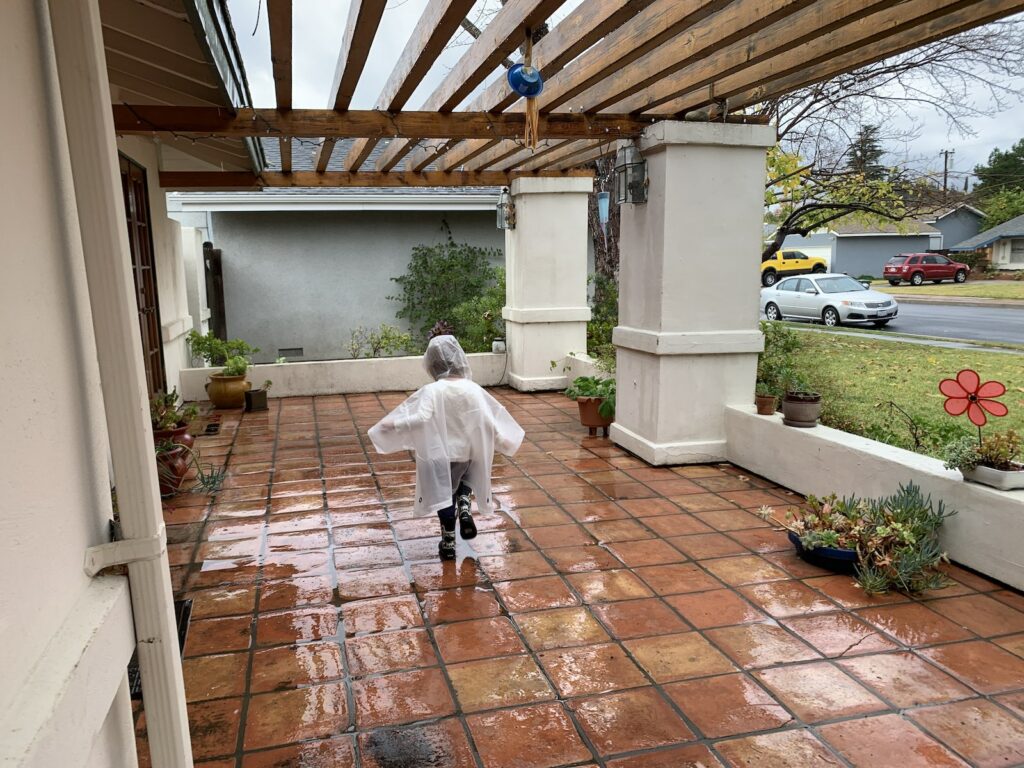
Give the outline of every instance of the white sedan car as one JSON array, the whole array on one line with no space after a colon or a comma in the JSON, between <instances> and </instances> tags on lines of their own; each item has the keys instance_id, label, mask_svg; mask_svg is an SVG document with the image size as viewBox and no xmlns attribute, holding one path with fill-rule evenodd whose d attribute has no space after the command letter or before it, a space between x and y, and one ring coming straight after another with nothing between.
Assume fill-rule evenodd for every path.
<instances>
[{"instance_id":1,"label":"white sedan car","mask_svg":"<svg viewBox=\"0 0 1024 768\"><path fill-rule=\"evenodd\" d=\"M825 273L792 277L782 280L770 287L762 288L760 295L760 309L768 320L793 319L817 320L828 326L837 326L844 323L858 324L869 323L877 327L883 327L898 315L898 305L891 296L872 290L862 283L844 274Z\"/></svg>"}]
</instances>

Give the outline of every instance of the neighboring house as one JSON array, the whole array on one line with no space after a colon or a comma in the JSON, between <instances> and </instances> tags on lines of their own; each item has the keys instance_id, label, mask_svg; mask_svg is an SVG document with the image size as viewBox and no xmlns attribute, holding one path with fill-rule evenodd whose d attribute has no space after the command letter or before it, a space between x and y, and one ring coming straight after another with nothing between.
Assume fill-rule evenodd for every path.
<instances>
[{"instance_id":1,"label":"neighboring house","mask_svg":"<svg viewBox=\"0 0 1024 768\"><path fill-rule=\"evenodd\" d=\"M947 249L978 234L984 226L985 213L977 208L964 203L938 212L932 217L922 219L925 223L930 225L942 233L942 244L939 249Z\"/></svg>"},{"instance_id":2,"label":"neighboring house","mask_svg":"<svg viewBox=\"0 0 1024 768\"><path fill-rule=\"evenodd\" d=\"M808 255L826 257L830 271L844 273L857 277L864 275L880 277L885 263L893 256L900 253L929 251L942 249L942 233L936 228L924 222L905 222L901 224L889 223L874 225L864 225L857 223L844 223L836 225L823 232L813 233L806 237L788 236L783 244L783 249L793 249L802 251Z\"/></svg>"},{"instance_id":3,"label":"neighboring house","mask_svg":"<svg viewBox=\"0 0 1024 768\"><path fill-rule=\"evenodd\" d=\"M504 266L504 232L496 227L497 187L382 188L275 188L246 192L168 193L169 214L186 226L197 227L219 252L223 281L224 319L228 338L241 338L262 349L254 360L267 363L283 355L291 362L345 358L353 329L399 323L394 315L401 305L387 299L399 291L392 279L405 273L414 246L444 242L449 232L455 241L498 250L495 266ZM312 170L312 148L293 150L293 170ZM269 139L262 144L269 167L279 167L278 141ZM328 170L340 170L350 142L342 141L335 148ZM367 161L370 167L387 143L381 142Z\"/></svg>"},{"instance_id":4,"label":"neighboring house","mask_svg":"<svg viewBox=\"0 0 1024 768\"><path fill-rule=\"evenodd\" d=\"M1024 270L1024 214L970 237L949 249L953 252L982 252L986 254L989 262L994 268L1002 270Z\"/></svg>"}]
</instances>

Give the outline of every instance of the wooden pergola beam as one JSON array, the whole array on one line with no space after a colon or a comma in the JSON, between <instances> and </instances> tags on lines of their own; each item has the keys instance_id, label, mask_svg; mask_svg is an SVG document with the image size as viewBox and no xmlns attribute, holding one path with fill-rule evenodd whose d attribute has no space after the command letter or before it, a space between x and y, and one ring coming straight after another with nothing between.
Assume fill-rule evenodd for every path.
<instances>
[{"instance_id":1,"label":"wooden pergola beam","mask_svg":"<svg viewBox=\"0 0 1024 768\"><path fill-rule=\"evenodd\" d=\"M785 55L805 44L812 44L824 36L834 33L880 10L895 10L894 5L886 0L823 0L783 21L779 21L761 30L757 36L714 51L708 56L618 100L604 99L594 107L621 110L632 113L653 109L729 76L749 70L775 56ZM814 62L808 62L808 69Z\"/></svg>"},{"instance_id":2,"label":"wooden pergola beam","mask_svg":"<svg viewBox=\"0 0 1024 768\"><path fill-rule=\"evenodd\" d=\"M557 74L571 61L612 31L651 5L655 0L585 0L535 45L533 51L533 62L546 80ZM408 167L415 168L439 159L439 166L444 169L456 168L479 154L481 142L467 142L472 146L466 147L457 141L445 148L445 153L437 153L431 148L418 147L409 153ZM468 111L502 112L515 104L516 111L523 111L524 105L519 96L510 90L503 74L495 78L467 107ZM449 159L447 154L455 154L454 159Z\"/></svg>"},{"instance_id":3,"label":"wooden pergola beam","mask_svg":"<svg viewBox=\"0 0 1024 768\"><path fill-rule=\"evenodd\" d=\"M430 0L381 92L375 107L390 112L396 112L404 108L408 100L450 40L474 4L474 0ZM369 137L356 140L350 148L343 162L344 170L357 171L369 156L377 141Z\"/></svg>"},{"instance_id":4,"label":"wooden pergola beam","mask_svg":"<svg viewBox=\"0 0 1024 768\"><path fill-rule=\"evenodd\" d=\"M512 0L503 5L481 34L463 55L449 74L425 102L423 110L445 113L454 110L474 88L501 64L504 58L524 42L526 30L534 28L543 23L565 0ZM406 139L391 142L378 159L376 166L377 171L388 171L395 167L417 142Z\"/></svg>"},{"instance_id":5,"label":"wooden pergola beam","mask_svg":"<svg viewBox=\"0 0 1024 768\"><path fill-rule=\"evenodd\" d=\"M572 140L560 140L544 144L540 144L537 148L532 150L528 148L523 149L499 162L494 164L493 169L499 171L509 172L521 168L527 163L540 158L561 148L568 144Z\"/></svg>"},{"instance_id":6,"label":"wooden pergola beam","mask_svg":"<svg viewBox=\"0 0 1024 768\"><path fill-rule=\"evenodd\" d=\"M616 148L614 144L602 144L590 147L583 151L573 155L572 157L541 166L541 172L555 170L568 169L585 165L603 157L615 154Z\"/></svg>"},{"instance_id":7,"label":"wooden pergola beam","mask_svg":"<svg viewBox=\"0 0 1024 768\"><path fill-rule=\"evenodd\" d=\"M279 111L286 111L292 109L292 0L268 0L267 9L273 76L274 81L276 106ZM291 172L291 141L284 137L279 139L279 149L281 160L281 171Z\"/></svg>"},{"instance_id":8,"label":"wooden pergola beam","mask_svg":"<svg viewBox=\"0 0 1024 768\"><path fill-rule=\"evenodd\" d=\"M273 109L240 109L233 113L225 108L209 107L181 107L138 105L113 105L115 129L120 134L158 134L164 132L196 136L286 136L312 138L387 138L399 136L399 141L426 139L487 139L516 138L522 136L525 128L525 115L521 113L492 114L477 112L448 112L405 111L393 114L374 110L352 110L342 113L331 110L294 109L286 112ZM605 114L590 115L567 113L541 115L540 124L542 136L554 138L634 137L652 122L650 118Z\"/></svg>"},{"instance_id":9,"label":"wooden pergola beam","mask_svg":"<svg viewBox=\"0 0 1024 768\"><path fill-rule=\"evenodd\" d=\"M254 189L269 187L442 187L469 186L506 186L516 177L550 177L554 178L589 177L593 175L590 170L571 169L538 173L473 172L432 172L418 173L396 172L389 173L367 172L354 173L336 172L295 171L291 173L267 172L258 175L250 172L192 172L164 171L159 174L160 187L171 190Z\"/></svg>"},{"instance_id":10,"label":"wooden pergola beam","mask_svg":"<svg viewBox=\"0 0 1024 768\"><path fill-rule=\"evenodd\" d=\"M453 144L439 160L439 166L441 170L454 170L493 147L501 141L500 139L475 139Z\"/></svg>"},{"instance_id":11,"label":"wooden pergola beam","mask_svg":"<svg viewBox=\"0 0 1024 768\"><path fill-rule=\"evenodd\" d=\"M524 148L524 144L511 141L503 141L496 144L480 154L472 160L464 162L462 166L466 171L481 171L489 168L496 163L505 159L517 153Z\"/></svg>"},{"instance_id":12,"label":"wooden pergola beam","mask_svg":"<svg viewBox=\"0 0 1024 768\"><path fill-rule=\"evenodd\" d=\"M680 113L700 108L743 93L762 84L802 72L808 82L822 81L834 75L834 69L829 62L848 53L856 55L860 52L861 65L867 62L862 50L880 42L883 49L895 50L900 44L899 34L906 33L919 41L922 37L922 28L933 21L942 26L942 18L960 12L968 23L978 17L980 5L1020 7L1022 2L1007 0L926 0L907 0L819 36L796 48L788 48L777 56L712 81L708 86L657 108L659 112Z\"/></svg>"},{"instance_id":13,"label":"wooden pergola beam","mask_svg":"<svg viewBox=\"0 0 1024 768\"><path fill-rule=\"evenodd\" d=\"M730 108L741 108L803 88L816 82L829 79L939 40L1000 19L1024 9L1024 3L1019 0L986 0L986 2L971 5L915 28L851 52L830 58L826 66L809 73L799 71L788 76L760 84L748 91L729 100Z\"/></svg>"},{"instance_id":14,"label":"wooden pergola beam","mask_svg":"<svg viewBox=\"0 0 1024 768\"><path fill-rule=\"evenodd\" d=\"M386 0L350 0L349 10L329 100L335 111L342 112L348 110L386 6ZM321 134L326 137L318 148L314 163L318 171L325 172L337 138Z\"/></svg>"}]
</instances>

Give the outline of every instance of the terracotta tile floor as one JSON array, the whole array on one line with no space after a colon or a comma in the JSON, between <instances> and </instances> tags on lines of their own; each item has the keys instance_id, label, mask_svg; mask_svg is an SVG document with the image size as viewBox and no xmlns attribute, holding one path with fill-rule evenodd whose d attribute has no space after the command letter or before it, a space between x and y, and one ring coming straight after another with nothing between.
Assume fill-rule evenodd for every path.
<instances>
[{"instance_id":1,"label":"terracotta tile floor","mask_svg":"<svg viewBox=\"0 0 1024 768\"><path fill-rule=\"evenodd\" d=\"M197 439L205 461L227 464L229 478L215 499L184 494L165 504L175 590L195 601L183 666L197 764L222 767L389 768L663 768L731 766L1014 766L1024 762L1024 598L975 574L951 566L954 586L914 601L899 594L868 598L845 577L828 574L794 557L788 541L753 514L761 504L790 505L801 501L791 493L729 465L651 468L577 426L573 404L560 395L527 395L499 389L496 393L528 432L521 452L495 466L495 493L503 512L478 521L479 538L459 544L458 562L441 564L437 558L437 521L411 518L414 466L408 455L376 456L364 433L402 398L398 394L279 399L263 414L222 413L220 435ZM136 726L146 765L144 713Z\"/></svg>"}]
</instances>

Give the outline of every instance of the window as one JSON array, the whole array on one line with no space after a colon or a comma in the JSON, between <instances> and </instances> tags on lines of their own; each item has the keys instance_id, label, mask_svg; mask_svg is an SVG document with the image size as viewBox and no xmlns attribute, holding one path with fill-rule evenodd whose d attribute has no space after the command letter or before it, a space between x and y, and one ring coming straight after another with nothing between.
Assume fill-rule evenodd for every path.
<instances>
[{"instance_id":1,"label":"window","mask_svg":"<svg viewBox=\"0 0 1024 768\"><path fill-rule=\"evenodd\" d=\"M906 264L911 265L920 263L920 257L916 255L912 255L907 258Z\"/></svg>"},{"instance_id":2,"label":"window","mask_svg":"<svg viewBox=\"0 0 1024 768\"><path fill-rule=\"evenodd\" d=\"M934 257L936 261L934 263L941 265L948 265L952 262L944 256L940 255L937 255Z\"/></svg>"},{"instance_id":3,"label":"window","mask_svg":"<svg viewBox=\"0 0 1024 768\"><path fill-rule=\"evenodd\" d=\"M898 266L902 264L907 261L908 257L907 255L898 255L889 259L888 263L889 265Z\"/></svg>"},{"instance_id":4,"label":"window","mask_svg":"<svg viewBox=\"0 0 1024 768\"><path fill-rule=\"evenodd\" d=\"M801 293L805 292L809 290L815 290L815 294L817 291L811 281L805 278L797 280L796 290Z\"/></svg>"},{"instance_id":5,"label":"window","mask_svg":"<svg viewBox=\"0 0 1024 768\"><path fill-rule=\"evenodd\" d=\"M794 260L806 259L808 257L800 251L783 251L783 259Z\"/></svg>"},{"instance_id":6,"label":"window","mask_svg":"<svg viewBox=\"0 0 1024 768\"><path fill-rule=\"evenodd\" d=\"M777 285L777 290L782 291L796 291L797 287L798 279L789 279L781 282Z\"/></svg>"},{"instance_id":7,"label":"window","mask_svg":"<svg viewBox=\"0 0 1024 768\"><path fill-rule=\"evenodd\" d=\"M848 276L838 276L818 279L817 284L821 291L827 294L861 291L867 290L860 282Z\"/></svg>"},{"instance_id":8,"label":"window","mask_svg":"<svg viewBox=\"0 0 1024 768\"><path fill-rule=\"evenodd\" d=\"M922 263L928 265L936 265L941 263L936 256L931 255L927 255L922 257Z\"/></svg>"}]
</instances>

